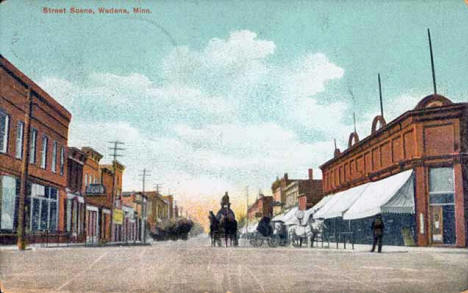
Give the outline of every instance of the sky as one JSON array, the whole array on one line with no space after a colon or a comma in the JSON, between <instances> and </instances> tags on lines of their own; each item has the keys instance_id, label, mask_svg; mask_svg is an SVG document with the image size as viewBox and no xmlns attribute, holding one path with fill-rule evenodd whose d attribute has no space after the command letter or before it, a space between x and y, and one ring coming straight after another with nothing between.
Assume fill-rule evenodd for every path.
<instances>
[{"instance_id":1,"label":"sky","mask_svg":"<svg viewBox=\"0 0 468 293\"><path fill-rule=\"evenodd\" d=\"M8 0L0 5L0 52L73 114L69 135L69 146L91 146L105 155L103 161L110 161L108 141L118 140L125 143L120 160L126 167L123 183L125 191L141 190L140 172L144 167L152 172L146 183L146 189L161 183L161 192L174 194L177 202L190 212L203 214L209 209L216 209L222 195L228 190L236 210L245 209L246 186L249 186L250 202L260 193L271 194L270 186L276 177L288 173L291 178L306 178L308 168L314 168L314 177L321 178L319 166L332 157L334 137L342 151L346 148L349 135L353 130L353 113L357 113L357 131L361 139L369 134L373 117L379 113L377 74L382 76L384 112L387 122L413 107L433 90L426 28L431 28L438 92L455 102L468 102L468 5L464 0L440 1L235 1L63 0ZM97 10L95 15L54 15L41 13L43 8L91 8ZM96 13L98 8L149 8L152 14L104 15Z\"/></svg>"}]
</instances>

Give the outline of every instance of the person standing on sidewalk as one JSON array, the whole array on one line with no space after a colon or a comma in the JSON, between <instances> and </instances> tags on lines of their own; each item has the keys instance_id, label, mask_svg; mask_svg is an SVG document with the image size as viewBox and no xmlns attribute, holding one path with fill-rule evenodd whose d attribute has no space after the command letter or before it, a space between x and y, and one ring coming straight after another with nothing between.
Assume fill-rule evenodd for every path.
<instances>
[{"instance_id":1,"label":"person standing on sidewalk","mask_svg":"<svg viewBox=\"0 0 468 293\"><path fill-rule=\"evenodd\" d=\"M373 232L373 244L371 252L375 252L376 243L378 246L378 253L381 253L382 249L383 234L385 226L384 225L381 214L378 214L372 223L371 227Z\"/></svg>"}]
</instances>

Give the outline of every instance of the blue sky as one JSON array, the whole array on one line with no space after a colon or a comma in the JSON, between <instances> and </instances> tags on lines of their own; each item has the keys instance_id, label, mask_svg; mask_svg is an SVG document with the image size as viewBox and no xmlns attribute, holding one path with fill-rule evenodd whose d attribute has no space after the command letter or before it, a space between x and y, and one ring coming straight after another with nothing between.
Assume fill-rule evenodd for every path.
<instances>
[{"instance_id":1,"label":"blue sky","mask_svg":"<svg viewBox=\"0 0 468 293\"><path fill-rule=\"evenodd\" d=\"M287 171L294 177L304 178L311 166L320 177L318 166L332 156L334 137L342 150L352 129L352 113L356 112L360 137L369 135L372 119L378 112L377 72L382 74L385 115L389 120L414 107L419 100L432 92L426 28L431 28L439 93L457 102L468 101L468 6L463 0L443 1L121 1L116 0L84 1L7 1L0 5L0 52L73 113L69 142L75 146L90 145L107 155L107 140L124 140L127 149L121 160L127 167L124 185L126 190L140 189L138 174L141 168L152 169L150 182L162 183L165 193L169 187L181 201L218 198L227 189L237 198L241 198L247 184L254 193L260 188L268 195L270 182ZM142 7L152 9L150 15L46 15L40 12L42 7L69 8L73 6L83 8L111 7L122 8Z\"/></svg>"}]
</instances>

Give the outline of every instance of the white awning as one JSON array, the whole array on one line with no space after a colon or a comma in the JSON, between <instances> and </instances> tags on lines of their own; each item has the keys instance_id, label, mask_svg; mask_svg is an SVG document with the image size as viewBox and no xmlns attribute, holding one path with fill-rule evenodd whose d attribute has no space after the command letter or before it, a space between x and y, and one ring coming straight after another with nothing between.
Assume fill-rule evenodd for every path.
<instances>
[{"instance_id":1,"label":"white awning","mask_svg":"<svg viewBox=\"0 0 468 293\"><path fill-rule=\"evenodd\" d=\"M324 206L333 196L334 195L330 195L323 197L321 200L312 207L304 212L304 216L302 220L303 225L307 223L310 217L310 216L314 214Z\"/></svg>"},{"instance_id":2,"label":"white awning","mask_svg":"<svg viewBox=\"0 0 468 293\"><path fill-rule=\"evenodd\" d=\"M283 223L284 221L285 225L299 225L300 223L300 222L296 215L298 210L298 207L295 207L291 209L284 215L283 219Z\"/></svg>"},{"instance_id":3,"label":"white awning","mask_svg":"<svg viewBox=\"0 0 468 293\"><path fill-rule=\"evenodd\" d=\"M340 217L352 206L361 195L363 191L367 189L370 183L366 183L341 192L336 193L318 212L313 215L314 219L322 218L325 219Z\"/></svg>"},{"instance_id":4,"label":"white awning","mask_svg":"<svg viewBox=\"0 0 468 293\"><path fill-rule=\"evenodd\" d=\"M414 213L414 195L412 170L408 170L378 181L369 183L369 186L362 193L358 200L355 202L343 216L343 219L348 220L370 217L380 213Z\"/></svg>"}]
</instances>

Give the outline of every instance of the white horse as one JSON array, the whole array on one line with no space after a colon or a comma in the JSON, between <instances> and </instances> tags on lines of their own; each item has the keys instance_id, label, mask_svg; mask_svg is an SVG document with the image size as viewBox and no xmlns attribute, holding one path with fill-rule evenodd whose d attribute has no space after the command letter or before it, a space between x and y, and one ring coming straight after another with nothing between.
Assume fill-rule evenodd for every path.
<instances>
[{"instance_id":1,"label":"white horse","mask_svg":"<svg viewBox=\"0 0 468 293\"><path fill-rule=\"evenodd\" d=\"M314 219L311 214L308 219L303 219L299 221L299 224L289 226L288 233L294 245L300 247L303 242L307 244L307 243L310 238L311 246L313 248L313 243L317 238L323 236L323 231L325 227L324 220Z\"/></svg>"}]
</instances>

